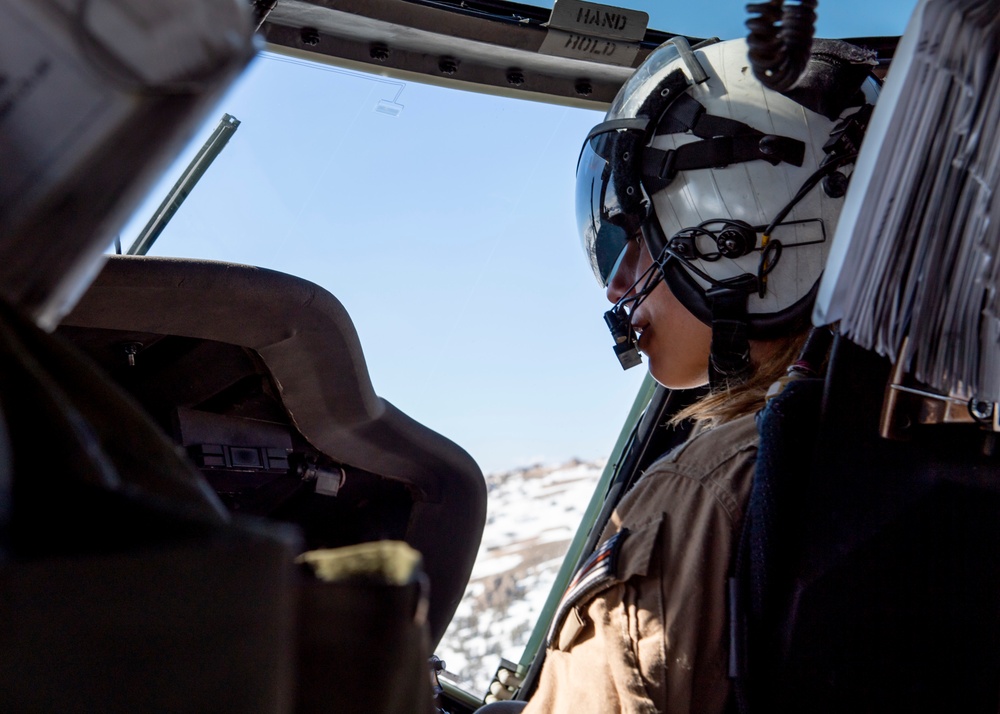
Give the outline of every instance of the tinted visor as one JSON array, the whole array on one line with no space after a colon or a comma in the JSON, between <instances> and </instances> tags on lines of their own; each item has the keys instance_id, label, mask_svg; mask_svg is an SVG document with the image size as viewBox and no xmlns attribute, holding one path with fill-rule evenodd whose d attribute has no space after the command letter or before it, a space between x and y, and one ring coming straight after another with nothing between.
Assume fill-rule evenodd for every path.
<instances>
[{"instance_id":1,"label":"tinted visor","mask_svg":"<svg viewBox=\"0 0 1000 714\"><path fill-rule=\"evenodd\" d=\"M602 286L607 286L613 275L630 238L638 227L637 217L629 216L620 203L612 183L612 166L606 157L613 134L600 134L589 139L583 147L577 170L576 185L576 216L584 250L596 277Z\"/></svg>"},{"instance_id":2,"label":"tinted visor","mask_svg":"<svg viewBox=\"0 0 1000 714\"><path fill-rule=\"evenodd\" d=\"M650 131L666 109L689 86L684 72L675 65L682 55L678 45L668 43L656 49L622 87L604 121L593 130L583 146L577 168L576 203L577 222L584 251L599 282L604 286L610 282L630 237L636 234L648 215L649 201L640 181L642 153Z\"/></svg>"}]
</instances>

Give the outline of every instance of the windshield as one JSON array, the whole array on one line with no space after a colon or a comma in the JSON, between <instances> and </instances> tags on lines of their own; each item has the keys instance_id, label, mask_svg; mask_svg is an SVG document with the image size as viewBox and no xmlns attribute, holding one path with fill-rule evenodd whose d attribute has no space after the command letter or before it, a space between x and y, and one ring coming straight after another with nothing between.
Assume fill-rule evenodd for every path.
<instances>
[{"instance_id":1,"label":"windshield","mask_svg":"<svg viewBox=\"0 0 1000 714\"><path fill-rule=\"evenodd\" d=\"M465 446L486 470L513 468L535 460L606 455L613 439L607 425L625 414L641 375L619 373L600 316L607 305L600 290L595 289L574 228L574 171L582 139L603 113L459 91L343 70L267 52L255 61L121 233L126 248L226 111L241 122L237 133L153 246L151 254L208 258L261 265L308 278L335 293L356 321L376 389L401 409ZM744 34L744 4L714 0L697 4L636 2L621 2L651 12L650 26L699 35ZM820 33L842 36L901 32L915 0L871 4L844 0L820 6ZM469 419L474 403L489 404ZM573 426L560 424L571 413Z\"/></svg>"},{"instance_id":2,"label":"windshield","mask_svg":"<svg viewBox=\"0 0 1000 714\"><path fill-rule=\"evenodd\" d=\"M642 370L622 374L601 317L607 304L579 248L573 211L574 169L582 138L603 113L398 81L266 53L256 60L125 228L120 239L126 251L225 112L241 124L153 245L149 255L194 257L263 266L306 278L330 290L344 305L356 325L376 392L402 411L467 449L494 484L500 475L538 464L560 482L559 467L580 458L583 465L567 477L578 488L556 499L560 526L553 531L550 504L545 547L530 546L521 560L533 568L541 556L551 567L514 595L533 597L531 608L517 607L517 621L502 626L484 616L494 633L516 631L517 637L500 643L447 634L438 652L472 692L482 695L501 654L516 660L606 456L610 453L642 379ZM498 571L485 562L478 565L470 592L479 593ZM486 542L515 541L504 526ZM520 571L509 551L499 573ZM491 495L491 521L500 506Z\"/></svg>"},{"instance_id":3,"label":"windshield","mask_svg":"<svg viewBox=\"0 0 1000 714\"><path fill-rule=\"evenodd\" d=\"M606 303L577 244L573 211L574 169L582 135L601 118L598 112L463 92L346 71L268 53L258 58L121 235L126 249L225 111L241 121L237 131L150 250L150 254L204 258L263 266L306 278L328 289L342 301L356 324L376 392L406 413L465 447L487 472L543 461L607 456L642 375L621 375L601 318Z\"/></svg>"}]
</instances>

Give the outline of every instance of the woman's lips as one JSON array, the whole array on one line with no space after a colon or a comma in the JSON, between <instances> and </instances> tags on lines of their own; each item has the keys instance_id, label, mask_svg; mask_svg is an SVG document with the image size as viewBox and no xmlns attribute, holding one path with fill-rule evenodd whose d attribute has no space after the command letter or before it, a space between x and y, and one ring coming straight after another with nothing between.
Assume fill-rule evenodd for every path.
<instances>
[{"instance_id":1,"label":"woman's lips","mask_svg":"<svg viewBox=\"0 0 1000 714\"><path fill-rule=\"evenodd\" d=\"M641 350L641 343L644 331L648 328L648 324L644 323L637 324L633 324L632 328L636 335L636 342Z\"/></svg>"}]
</instances>

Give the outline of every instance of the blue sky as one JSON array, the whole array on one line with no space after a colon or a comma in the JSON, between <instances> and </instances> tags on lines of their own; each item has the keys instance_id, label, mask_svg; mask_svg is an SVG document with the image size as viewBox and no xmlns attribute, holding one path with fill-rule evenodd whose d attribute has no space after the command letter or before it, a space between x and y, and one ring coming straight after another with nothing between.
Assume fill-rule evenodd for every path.
<instances>
[{"instance_id":1,"label":"blue sky","mask_svg":"<svg viewBox=\"0 0 1000 714\"><path fill-rule=\"evenodd\" d=\"M573 217L573 174L580 143L601 113L374 77L264 53L236 83L120 235L126 248L225 111L241 120L240 128L157 241L150 254L225 260L272 268L311 280L338 296L354 319L376 391L406 413L462 445L489 471L546 461L607 456L642 380L644 369L620 370L601 316L607 305L582 256ZM913 1L867 3L828 0L820 6L821 36L900 33ZM743 3L716 3L723 11L694 13L690 4L661 3L671 20L650 24L693 35L743 35ZM397 117L375 111L383 100L403 106Z\"/></svg>"}]
</instances>

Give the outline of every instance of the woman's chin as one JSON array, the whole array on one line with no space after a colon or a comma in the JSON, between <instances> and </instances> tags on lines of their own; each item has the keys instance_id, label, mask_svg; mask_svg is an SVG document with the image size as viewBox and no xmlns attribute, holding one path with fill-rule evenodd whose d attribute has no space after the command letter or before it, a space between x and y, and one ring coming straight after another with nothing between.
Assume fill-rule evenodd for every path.
<instances>
[{"instance_id":1,"label":"woman's chin","mask_svg":"<svg viewBox=\"0 0 1000 714\"><path fill-rule=\"evenodd\" d=\"M657 383L669 389L691 389L703 386L708 383L707 369L703 374L697 371L689 371L679 370L670 365L664 365L661 361L647 355L649 373Z\"/></svg>"}]
</instances>

